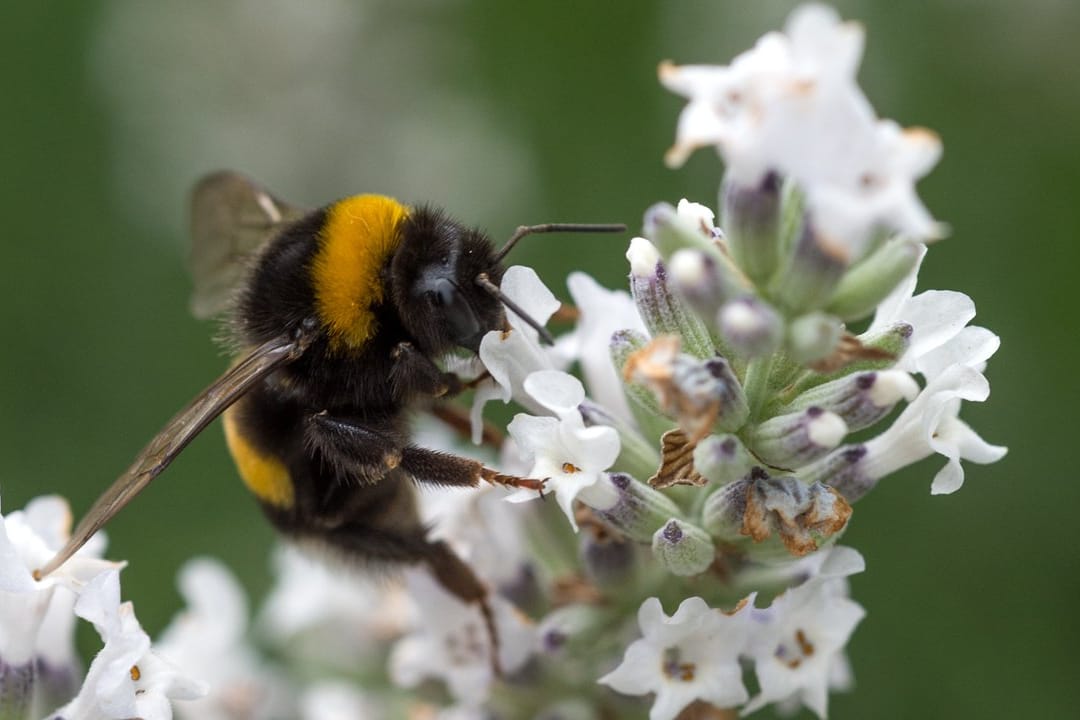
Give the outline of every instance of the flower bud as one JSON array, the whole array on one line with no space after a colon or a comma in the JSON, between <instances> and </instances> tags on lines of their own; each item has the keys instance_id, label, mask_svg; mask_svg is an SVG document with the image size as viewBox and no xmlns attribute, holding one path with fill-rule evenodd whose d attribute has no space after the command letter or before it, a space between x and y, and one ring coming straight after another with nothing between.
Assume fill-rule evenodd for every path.
<instances>
[{"instance_id":1,"label":"flower bud","mask_svg":"<svg viewBox=\"0 0 1080 720\"><path fill-rule=\"evenodd\" d=\"M540 654L575 656L584 651L596 641L596 629L604 627L605 611L597 606L581 603L572 603L555 609L542 619L536 628Z\"/></svg>"},{"instance_id":2,"label":"flower bud","mask_svg":"<svg viewBox=\"0 0 1080 720\"><path fill-rule=\"evenodd\" d=\"M649 342L648 338L641 333L631 330L622 330L614 333L611 339L610 350L613 363L624 375L624 391L630 402L631 411L646 437L660 436L671 427L652 390L643 383L625 377L625 368L632 355L643 349Z\"/></svg>"},{"instance_id":3,"label":"flower bud","mask_svg":"<svg viewBox=\"0 0 1080 720\"><path fill-rule=\"evenodd\" d=\"M761 285L770 278L778 266L779 250L779 231L781 215L780 180L776 173L768 173L757 187L739 186L733 183L725 183L722 193L723 224L729 246L737 264L753 281Z\"/></svg>"},{"instance_id":4,"label":"flower bud","mask_svg":"<svg viewBox=\"0 0 1080 720\"><path fill-rule=\"evenodd\" d=\"M738 429L745 423L749 410L745 394L729 363L724 358L716 356L702 360L678 352L681 338L671 335L656 338L628 358L624 366L624 375L627 380L638 382L651 389L661 411L676 421L694 441L708 433L714 426L724 430Z\"/></svg>"},{"instance_id":5,"label":"flower bud","mask_svg":"<svg viewBox=\"0 0 1080 720\"><path fill-rule=\"evenodd\" d=\"M776 416L765 421L752 429L749 439L750 446L756 456L772 466L794 468L824 455L839 444L847 433L847 426L839 416L815 406L802 411Z\"/></svg>"},{"instance_id":6,"label":"flower bud","mask_svg":"<svg viewBox=\"0 0 1080 720\"><path fill-rule=\"evenodd\" d=\"M715 548L707 533L697 526L673 518L655 532L652 538L653 556L675 575L684 576L697 575L708 569L715 559Z\"/></svg>"},{"instance_id":7,"label":"flower bud","mask_svg":"<svg viewBox=\"0 0 1080 720\"><path fill-rule=\"evenodd\" d=\"M739 357L752 358L772 354L780 347L784 336L784 322L782 317L765 301L755 297L747 296L729 302L722 307L717 316L717 321L722 339Z\"/></svg>"},{"instance_id":8,"label":"flower bud","mask_svg":"<svg viewBox=\"0 0 1080 720\"><path fill-rule=\"evenodd\" d=\"M743 477L748 473L755 461L740 440L735 435L713 435L703 439L693 451L693 462L695 470L713 483L724 485Z\"/></svg>"},{"instance_id":9,"label":"flower bud","mask_svg":"<svg viewBox=\"0 0 1080 720\"><path fill-rule=\"evenodd\" d=\"M655 204L646 211L644 218L644 234L654 243L663 257L669 258L679 250L688 248L701 250L715 257L719 255L711 219L700 212L691 211L703 207L683 201L678 210L669 203L663 202Z\"/></svg>"},{"instance_id":10,"label":"flower bud","mask_svg":"<svg viewBox=\"0 0 1080 720\"><path fill-rule=\"evenodd\" d=\"M673 254L669 262L669 268L673 285L679 293L701 318L709 320L714 317L721 306L731 295L735 289L725 284L724 279L718 270L716 260L704 251L689 249L680 249Z\"/></svg>"},{"instance_id":11,"label":"flower bud","mask_svg":"<svg viewBox=\"0 0 1080 720\"><path fill-rule=\"evenodd\" d=\"M655 246L644 238L633 238L626 254L631 266L630 283L632 296L645 325L653 336L672 334L681 336L685 350L696 357L709 357L715 354L715 348L705 325L681 298L674 293L669 285L668 272Z\"/></svg>"},{"instance_id":12,"label":"flower bud","mask_svg":"<svg viewBox=\"0 0 1080 720\"><path fill-rule=\"evenodd\" d=\"M762 468L756 467L743 478L719 489L706 499L702 512L703 525L713 536L725 541L734 541L748 537L756 543L779 540L787 554L802 556L814 551L844 528L851 513L850 505L834 490L820 483L808 485L793 476L772 477ZM755 545L753 559L764 560L774 548L767 545L759 548Z\"/></svg>"},{"instance_id":13,"label":"flower bud","mask_svg":"<svg viewBox=\"0 0 1080 720\"><path fill-rule=\"evenodd\" d=\"M808 481L825 484L837 491L850 503L857 501L875 486L879 478L869 472L867 458L869 449L863 444L841 446L812 464L800 470L800 474Z\"/></svg>"},{"instance_id":14,"label":"flower bud","mask_svg":"<svg viewBox=\"0 0 1080 720\"><path fill-rule=\"evenodd\" d=\"M582 532L580 536L579 554L587 577L595 585L603 590L617 590L633 581L637 568L637 544L621 537L614 537L609 533L602 535L592 532Z\"/></svg>"},{"instance_id":15,"label":"flower bud","mask_svg":"<svg viewBox=\"0 0 1080 720\"><path fill-rule=\"evenodd\" d=\"M887 369L893 366L899 358L903 356L909 346L913 330L911 325L904 323L898 323L885 330L863 334L857 338L865 350L878 352L879 358L858 359L833 372L803 372L802 376L792 382L789 389L784 392L785 398L794 398L813 388L850 375L854 373Z\"/></svg>"},{"instance_id":16,"label":"flower bud","mask_svg":"<svg viewBox=\"0 0 1080 720\"><path fill-rule=\"evenodd\" d=\"M923 254L924 245L897 236L889 240L863 260L848 271L840 281L827 307L827 311L846 321L853 321L869 315L916 266Z\"/></svg>"},{"instance_id":17,"label":"flower bud","mask_svg":"<svg viewBox=\"0 0 1080 720\"><path fill-rule=\"evenodd\" d=\"M831 355L838 346L844 331L842 323L835 317L819 312L815 312L801 316L790 323L787 329L787 347L789 356L798 363L807 364L823 359Z\"/></svg>"},{"instance_id":18,"label":"flower bud","mask_svg":"<svg viewBox=\"0 0 1080 720\"><path fill-rule=\"evenodd\" d=\"M681 516L681 511L673 501L658 491L624 473L613 473L609 476L611 485L617 490L617 501L612 505L603 510L595 509L596 515L631 539L638 542L650 542L654 532L672 518Z\"/></svg>"},{"instance_id":19,"label":"flower bud","mask_svg":"<svg viewBox=\"0 0 1080 720\"><path fill-rule=\"evenodd\" d=\"M802 313L823 307L833 295L836 287L848 266L847 251L838 245L830 243L815 233L809 223L804 225L796 240L791 256L770 285L773 295L785 309L792 313Z\"/></svg>"},{"instance_id":20,"label":"flower bud","mask_svg":"<svg viewBox=\"0 0 1080 720\"><path fill-rule=\"evenodd\" d=\"M784 408L785 413L795 412L815 406L820 407L841 417L847 425L850 433L871 426L887 415L901 399L913 400L919 392L919 385L908 373L897 371L887 371L858 373L816 387L800 395L789 405Z\"/></svg>"}]
</instances>

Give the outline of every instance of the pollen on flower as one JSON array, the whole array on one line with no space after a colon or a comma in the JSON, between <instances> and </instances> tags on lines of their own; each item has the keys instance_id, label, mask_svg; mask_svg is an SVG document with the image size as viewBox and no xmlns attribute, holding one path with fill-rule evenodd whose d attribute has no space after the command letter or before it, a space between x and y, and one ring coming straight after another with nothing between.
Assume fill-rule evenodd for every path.
<instances>
[{"instance_id":1,"label":"pollen on flower","mask_svg":"<svg viewBox=\"0 0 1080 720\"><path fill-rule=\"evenodd\" d=\"M141 671L137 665L133 665L130 669L129 673L132 680L136 682L140 680L141 676Z\"/></svg>"},{"instance_id":2,"label":"pollen on flower","mask_svg":"<svg viewBox=\"0 0 1080 720\"><path fill-rule=\"evenodd\" d=\"M784 644L779 645L775 652L775 656L779 661L790 669L794 670L800 667L802 663L813 655L815 651L815 647L808 639L803 629L796 629L794 637L794 642L798 649L798 654L793 654L788 645Z\"/></svg>"},{"instance_id":3,"label":"pollen on flower","mask_svg":"<svg viewBox=\"0 0 1080 720\"><path fill-rule=\"evenodd\" d=\"M665 649L662 658L662 670L664 675L670 679L685 682L693 682L696 674L696 665L693 663L680 663L681 657L679 647L670 647Z\"/></svg>"},{"instance_id":4,"label":"pollen on flower","mask_svg":"<svg viewBox=\"0 0 1080 720\"><path fill-rule=\"evenodd\" d=\"M581 469L575 465L569 462L564 462L561 466L562 472L566 474L571 474L581 472Z\"/></svg>"}]
</instances>

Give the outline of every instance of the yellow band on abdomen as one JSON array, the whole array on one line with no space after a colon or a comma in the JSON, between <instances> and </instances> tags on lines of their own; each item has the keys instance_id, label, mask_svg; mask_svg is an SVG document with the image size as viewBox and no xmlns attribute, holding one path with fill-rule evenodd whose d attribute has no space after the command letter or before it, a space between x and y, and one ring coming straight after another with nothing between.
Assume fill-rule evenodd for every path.
<instances>
[{"instance_id":1,"label":"yellow band on abdomen","mask_svg":"<svg viewBox=\"0 0 1080 720\"><path fill-rule=\"evenodd\" d=\"M234 407L224 411L223 420L227 445L243 481L250 491L261 501L277 508L288 509L294 505L294 488L288 470L282 462L274 457L260 452L245 438L237 425Z\"/></svg>"}]
</instances>

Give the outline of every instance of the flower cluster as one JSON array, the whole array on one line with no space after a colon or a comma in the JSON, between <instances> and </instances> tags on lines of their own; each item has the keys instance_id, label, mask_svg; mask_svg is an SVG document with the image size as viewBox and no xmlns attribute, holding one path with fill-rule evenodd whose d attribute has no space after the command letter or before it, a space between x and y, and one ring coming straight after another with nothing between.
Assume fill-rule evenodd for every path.
<instances>
[{"instance_id":1,"label":"flower cluster","mask_svg":"<svg viewBox=\"0 0 1080 720\"><path fill-rule=\"evenodd\" d=\"M582 272L568 276L568 307L527 267L509 267L500 286L519 310L542 324L562 308L576 326L547 348L531 326L509 312L509 330L487 334L478 350L486 375L473 384L473 435L501 471L545 480L545 504L531 491L449 489L420 497L433 539L445 541L490 590L487 605L466 604L418 568L379 582L314 564L292 549L276 556L278 583L252 624L244 595L226 570L210 560L191 561L179 580L188 605L153 648L119 594L118 564L101 561L98 541L46 579L32 574L65 539L68 517L61 500L46 497L0 520L0 709L12 717L89 718L170 718L173 711L190 718L584 718L649 716L650 720L685 720L739 707L744 714L774 703L826 715L828 694L853 684L844 647L866 611L850 597L847 578L865 567L857 551L837 544L857 503L886 476L935 453L947 460L930 485L932 494L955 492L965 480L961 460L988 464L1005 455L959 419L962 402L988 398L985 364L999 346L995 334L971 324L975 305L961 292L914 290L927 244L943 234L915 193L914 183L936 163L941 147L933 133L877 118L855 81L863 32L823 6L806 6L727 66L660 66L661 83L688 99L668 161L678 165L695 147L714 146L726 164L717 210L689 201L652 206L627 251L630 292L606 289ZM80 690L70 637L75 616L92 622L105 641ZM484 405L496 399L521 407L503 438L483 429ZM459 438L424 424L416 442L463 452ZM199 670L190 680L175 667Z\"/></svg>"}]
</instances>

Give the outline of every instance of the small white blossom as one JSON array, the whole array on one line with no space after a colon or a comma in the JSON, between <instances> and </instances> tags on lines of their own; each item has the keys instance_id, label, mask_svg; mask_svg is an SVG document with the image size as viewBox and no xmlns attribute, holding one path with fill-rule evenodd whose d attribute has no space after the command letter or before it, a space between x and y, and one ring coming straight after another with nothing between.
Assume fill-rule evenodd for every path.
<instances>
[{"instance_id":1,"label":"small white blossom","mask_svg":"<svg viewBox=\"0 0 1080 720\"><path fill-rule=\"evenodd\" d=\"M738 658L745 650L753 628L750 624L748 608L743 606L730 615L711 608L699 597L685 599L672 616L666 616L657 598L648 598L639 608L638 621L643 637L628 646L622 662L615 670L600 678L600 682L624 694L639 695L654 692L656 696L649 714L650 720L672 720L688 705L699 699L720 708L733 707L746 701L749 696L743 683ZM752 606L752 595L744 604Z\"/></svg>"},{"instance_id":2,"label":"small white blossom","mask_svg":"<svg viewBox=\"0 0 1080 720\"><path fill-rule=\"evenodd\" d=\"M316 558L294 546L282 545L274 555L277 582L264 603L259 620L260 629L294 657L318 658L319 662L344 669L354 669L377 656L379 644L400 633L405 623L403 590L399 583L388 578L378 578L357 568L331 565L333 558Z\"/></svg>"},{"instance_id":3,"label":"small white blossom","mask_svg":"<svg viewBox=\"0 0 1080 720\"><path fill-rule=\"evenodd\" d=\"M602 473L612 465L619 454L620 444L617 432L613 428L605 426L586 427L577 408L585 398L583 386L575 377L557 371L540 371L529 376L524 382L525 390L541 405L559 418L518 414L507 428L522 453L533 461L530 477L548 479L546 489L554 491L558 503L576 530L573 503L579 494L592 492L587 502L607 507L618 499L608 484L599 482ZM522 502L539 497L535 491L522 489L506 498L512 502Z\"/></svg>"},{"instance_id":4,"label":"small white blossom","mask_svg":"<svg viewBox=\"0 0 1080 720\"><path fill-rule=\"evenodd\" d=\"M238 582L220 562L207 558L197 558L188 561L181 569L178 580L187 608L176 616L158 639L156 649L159 654L192 671L209 686L208 696L177 706L177 715L194 720L229 720L280 716L288 704L287 681L268 668L247 640L248 620L247 600Z\"/></svg>"},{"instance_id":5,"label":"small white blossom","mask_svg":"<svg viewBox=\"0 0 1080 720\"><path fill-rule=\"evenodd\" d=\"M629 329L644 333L645 327L634 303L627 291L606 289L589 276L581 271L569 274L567 286L580 315L574 332L560 338L566 353L580 362L582 374L589 391L589 397L624 422L633 424L633 418L624 392L619 368L615 367L610 350L612 336L616 331Z\"/></svg>"},{"instance_id":6,"label":"small white blossom","mask_svg":"<svg viewBox=\"0 0 1080 720\"><path fill-rule=\"evenodd\" d=\"M848 668L843 648L865 613L862 607L846 597L846 575L862 571L864 566L858 553L844 547L843 552L817 553L811 564L819 564L819 573L776 598L768 608L750 610L749 619L756 629L748 653L752 658L761 690L742 710L749 714L769 703L796 699L824 718L827 712L828 690L847 679Z\"/></svg>"},{"instance_id":7,"label":"small white blossom","mask_svg":"<svg viewBox=\"0 0 1080 720\"><path fill-rule=\"evenodd\" d=\"M378 709L377 704L354 686L340 681L323 681L306 688L300 698L299 703L301 720L377 720L385 716Z\"/></svg>"},{"instance_id":8,"label":"small white blossom","mask_svg":"<svg viewBox=\"0 0 1080 720\"><path fill-rule=\"evenodd\" d=\"M523 508L509 507L504 501L508 494L503 488L485 486L480 488L438 488L426 491L421 495L422 515L430 526L429 538L446 541L465 562L482 578L498 586L512 582L520 577L522 570L532 562L523 532Z\"/></svg>"},{"instance_id":9,"label":"small white blossom","mask_svg":"<svg viewBox=\"0 0 1080 720\"><path fill-rule=\"evenodd\" d=\"M18 666L39 658L58 668L72 665L74 661L73 637L75 596L87 582L100 573L123 565L99 559L105 544L103 534L97 534L77 554L48 576L36 580L33 572L47 563L67 540L71 523L71 514L66 501L57 496L43 496L30 501L25 509L0 516L0 660L10 666Z\"/></svg>"},{"instance_id":10,"label":"small white blossom","mask_svg":"<svg viewBox=\"0 0 1080 720\"><path fill-rule=\"evenodd\" d=\"M414 609L413 630L394 646L389 663L390 674L396 684L406 687L414 687L426 678L438 678L444 680L452 696L463 704L474 706L483 703L495 678L492 657L493 639L478 604L468 604L448 592L424 571L412 570L405 573L405 581ZM493 594L488 597L498 636L498 664L503 672L511 673L521 667L532 653L534 628L516 608L498 595Z\"/></svg>"},{"instance_id":11,"label":"small white blossom","mask_svg":"<svg viewBox=\"0 0 1080 720\"><path fill-rule=\"evenodd\" d=\"M489 400L500 399L505 403L513 399L527 407L532 406L532 400L523 389L523 382L530 373L540 370L561 368L568 362L540 344L537 331L511 311L506 312L511 331L494 330L486 334L480 343L479 354L480 360L491 376L491 380L480 384L475 391L471 415L473 442L480 443L483 407ZM530 267L514 266L506 270L500 285L501 291L540 324L544 324L560 308L560 303Z\"/></svg>"},{"instance_id":12,"label":"small white blossom","mask_svg":"<svg viewBox=\"0 0 1080 720\"><path fill-rule=\"evenodd\" d=\"M93 623L105 645L92 662L83 685L78 694L72 701L49 716L57 720L113 720L119 718L140 718L144 720L172 720L171 700L188 700L200 697L206 693L205 685L184 675L178 668L152 651L149 638L136 619L130 602L120 603L119 571L112 570L99 574L86 585L75 605L75 614Z\"/></svg>"},{"instance_id":13,"label":"small white blossom","mask_svg":"<svg viewBox=\"0 0 1080 720\"><path fill-rule=\"evenodd\" d=\"M757 187L769 171L794 179L804 192L815 229L824 243L849 260L860 258L872 229L883 226L921 238L939 236L941 231L916 196L913 185L938 161L942 147L936 135L923 129L904 130L891 121L879 121L855 81L863 44L862 27L841 21L834 10L820 5L805 5L792 12L784 33L769 33L727 66L661 66L661 80L667 88L690 99L679 120L676 143L668 157L669 164L680 165L694 148L715 144L727 163L728 181L744 187Z\"/></svg>"},{"instance_id":14,"label":"small white blossom","mask_svg":"<svg viewBox=\"0 0 1080 720\"><path fill-rule=\"evenodd\" d=\"M899 469L936 453L946 456L948 462L935 476L931 488L932 494L949 494L959 489L965 479L960 459L983 464L996 462L1006 454L1007 448L988 444L958 417L962 400L982 402L989 396L989 384L978 370L963 364L955 364L933 379L912 403L907 406L889 429L866 443L866 454L863 469L870 477L881 478Z\"/></svg>"}]
</instances>

